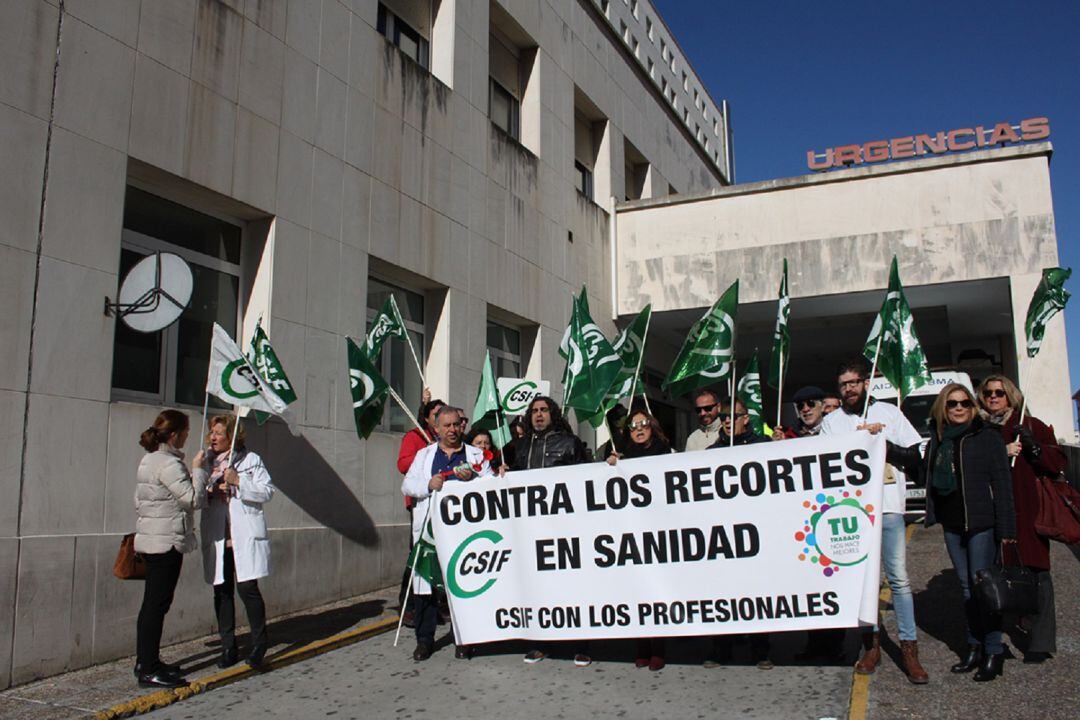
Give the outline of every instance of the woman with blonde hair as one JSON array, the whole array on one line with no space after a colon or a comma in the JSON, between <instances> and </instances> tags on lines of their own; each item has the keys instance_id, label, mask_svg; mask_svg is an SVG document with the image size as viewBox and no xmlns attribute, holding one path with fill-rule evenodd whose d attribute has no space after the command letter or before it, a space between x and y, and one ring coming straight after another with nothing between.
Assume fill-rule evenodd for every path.
<instances>
[{"instance_id":1,"label":"woman with blonde hair","mask_svg":"<svg viewBox=\"0 0 1080 720\"><path fill-rule=\"evenodd\" d=\"M1015 543L1016 535L1011 483L1005 445L998 432L980 418L974 396L963 384L951 383L941 391L930 410L931 437L926 450L927 502L926 527L939 523L943 526L946 547L960 583L964 600L968 649L962 660L950 668L955 674L976 670L974 681L990 681L1002 674L1004 654L1000 617L988 613L972 592L976 573L994 564L1000 547Z\"/></svg>"},{"instance_id":2,"label":"woman with blonde hair","mask_svg":"<svg viewBox=\"0 0 1080 720\"><path fill-rule=\"evenodd\" d=\"M202 514L201 530L203 541L204 578L214 587L214 603L221 641L220 668L236 664L239 658L235 635L234 586L241 598L250 626L252 644L246 662L253 667L261 666L268 645L264 601L256 581L270 573L270 547L263 507L273 496L275 489L263 461L257 454L246 449L244 431L233 415L218 415L209 420L210 431L206 439L211 470L208 502Z\"/></svg>"},{"instance_id":3,"label":"woman with blonde hair","mask_svg":"<svg viewBox=\"0 0 1080 720\"><path fill-rule=\"evenodd\" d=\"M187 685L178 666L162 662L159 655L165 617L171 605L182 566L183 556L198 547L194 532L194 509L204 505L207 478L201 451L193 460L194 472L187 471L182 450L189 435L189 419L183 412L167 409L159 414L152 425L141 433L139 442L146 452L139 464L134 499L137 516L134 549L146 562L146 574L143 599L137 622L137 655L135 674L140 686L168 688Z\"/></svg>"},{"instance_id":4,"label":"woman with blonde hair","mask_svg":"<svg viewBox=\"0 0 1080 720\"><path fill-rule=\"evenodd\" d=\"M982 416L987 423L999 430L1013 463L1011 467L1012 489L1015 504L1019 561L1035 573L1038 583L1038 612L1026 618L1029 630L1024 656L1024 663L1040 663L1050 658L1056 650L1056 626L1054 593L1050 570L1049 540L1035 531L1035 521L1039 508L1038 477L1055 477L1064 472L1068 461L1056 440L1053 428L1025 412L1022 423L1019 415L1024 404L1021 392L1012 381L1002 375L990 375L981 384L978 392Z\"/></svg>"}]
</instances>

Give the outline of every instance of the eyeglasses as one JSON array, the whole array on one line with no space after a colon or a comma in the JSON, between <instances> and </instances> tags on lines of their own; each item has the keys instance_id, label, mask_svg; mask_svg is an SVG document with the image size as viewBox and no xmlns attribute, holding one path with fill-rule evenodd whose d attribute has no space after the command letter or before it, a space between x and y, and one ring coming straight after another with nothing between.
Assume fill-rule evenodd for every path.
<instances>
[{"instance_id":1,"label":"eyeglasses","mask_svg":"<svg viewBox=\"0 0 1080 720\"><path fill-rule=\"evenodd\" d=\"M854 387L862 384L865 382L865 378L859 378L859 379L843 381L839 381L839 388Z\"/></svg>"},{"instance_id":2,"label":"eyeglasses","mask_svg":"<svg viewBox=\"0 0 1080 720\"><path fill-rule=\"evenodd\" d=\"M986 389L982 391L982 396L985 398L999 398L1006 397L1006 392L1002 389Z\"/></svg>"},{"instance_id":3,"label":"eyeglasses","mask_svg":"<svg viewBox=\"0 0 1080 720\"><path fill-rule=\"evenodd\" d=\"M962 400L946 400L946 407L949 409L953 409L957 407L962 407L966 409L974 408L974 403L968 399Z\"/></svg>"},{"instance_id":4,"label":"eyeglasses","mask_svg":"<svg viewBox=\"0 0 1080 720\"><path fill-rule=\"evenodd\" d=\"M696 405L695 409L698 414L710 412L717 407L717 403L707 405L697 406Z\"/></svg>"},{"instance_id":5,"label":"eyeglasses","mask_svg":"<svg viewBox=\"0 0 1080 720\"><path fill-rule=\"evenodd\" d=\"M812 408L817 406L820 401L818 400L807 400L796 403L797 409L802 410L808 408Z\"/></svg>"},{"instance_id":6,"label":"eyeglasses","mask_svg":"<svg viewBox=\"0 0 1080 720\"><path fill-rule=\"evenodd\" d=\"M747 413L730 413L722 412L717 416L722 420L728 420L733 417L737 419L738 418L747 416Z\"/></svg>"},{"instance_id":7,"label":"eyeglasses","mask_svg":"<svg viewBox=\"0 0 1080 720\"><path fill-rule=\"evenodd\" d=\"M631 422L628 427L632 430L639 430L647 428L650 424L648 420L642 420L635 422Z\"/></svg>"}]
</instances>

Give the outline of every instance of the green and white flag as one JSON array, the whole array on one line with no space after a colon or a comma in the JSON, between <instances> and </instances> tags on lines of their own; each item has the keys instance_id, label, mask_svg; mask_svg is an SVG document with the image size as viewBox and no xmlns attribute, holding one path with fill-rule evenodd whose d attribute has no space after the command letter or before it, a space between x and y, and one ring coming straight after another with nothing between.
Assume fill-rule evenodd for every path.
<instances>
[{"instance_id":1,"label":"green and white flag","mask_svg":"<svg viewBox=\"0 0 1080 720\"><path fill-rule=\"evenodd\" d=\"M365 354L351 339L346 337L347 349L349 381L353 404L354 418L358 435L366 440L382 418L386 399L389 393L389 386Z\"/></svg>"},{"instance_id":2,"label":"green and white flag","mask_svg":"<svg viewBox=\"0 0 1080 720\"><path fill-rule=\"evenodd\" d=\"M788 270L786 257L783 262L783 271L778 296L778 306L768 378L768 385L780 391L782 378L786 373L790 357L790 335L788 325L790 309L790 302L788 294Z\"/></svg>"},{"instance_id":3,"label":"green and white flag","mask_svg":"<svg viewBox=\"0 0 1080 720\"><path fill-rule=\"evenodd\" d=\"M1033 358L1040 350L1047 322L1056 314L1064 308L1071 294L1062 287L1071 275L1071 268L1045 268L1042 272L1042 278L1034 293L1027 311L1025 325L1027 352L1029 358Z\"/></svg>"},{"instance_id":4,"label":"green and white flag","mask_svg":"<svg viewBox=\"0 0 1080 720\"><path fill-rule=\"evenodd\" d=\"M676 397L727 378L731 375L733 367L736 319L738 304L738 280L736 280L701 318L694 323L663 385L663 389Z\"/></svg>"},{"instance_id":5,"label":"green and white flag","mask_svg":"<svg viewBox=\"0 0 1080 720\"><path fill-rule=\"evenodd\" d=\"M249 361L254 367L260 376L274 391L285 404L289 405L298 399L293 387L286 374L281 363L260 323L257 323L253 335L249 352ZM257 411L255 413L258 425L264 424L270 416L268 413Z\"/></svg>"},{"instance_id":6,"label":"green and white flag","mask_svg":"<svg viewBox=\"0 0 1080 720\"><path fill-rule=\"evenodd\" d=\"M226 331L218 324L214 323L206 392L212 394L229 404L269 413L280 414L285 408L287 404L259 374Z\"/></svg>"},{"instance_id":7,"label":"green and white flag","mask_svg":"<svg viewBox=\"0 0 1080 720\"><path fill-rule=\"evenodd\" d=\"M498 393L490 358L490 350L486 355L478 394L472 415L472 428L486 430L490 432L497 449L504 447L510 440L510 430L501 406L501 400Z\"/></svg>"},{"instance_id":8,"label":"green and white flag","mask_svg":"<svg viewBox=\"0 0 1080 720\"><path fill-rule=\"evenodd\" d=\"M595 429L604 423L606 415L621 399L644 393L639 373L643 356L644 348L651 315L651 305L647 305L626 328L620 331L611 346L621 359L621 368L612 385L606 394L597 413L587 419Z\"/></svg>"},{"instance_id":9,"label":"green and white flag","mask_svg":"<svg viewBox=\"0 0 1080 720\"><path fill-rule=\"evenodd\" d=\"M759 371L757 347L737 385L737 397L743 404L749 417L750 426L753 432L759 435L764 435L764 429L762 392Z\"/></svg>"},{"instance_id":10,"label":"green and white flag","mask_svg":"<svg viewBox=\"0 0 1080 720\"><path fill-rule=\"evenodd\" d=\"M373 363L378 358L383 344L389 336L401 340L407 340L407 330L392 293L387 297L378 313L373 319L365 341L365 349L368 357Z\"/></svg>"},{"instance_id":11,"label":"green and white flag","mask_svg":"<svg viewBox=\"0 0 1080 720\"><path fill-rule=\"evenodd\" d=\"M580 296L575 299L570 323L560 345L559 352L567 361L564 373L564 408L575 408L581 420L597 413L606 394L619 374L622 364L619 356L590 316L586 291L583 286Z\"/></svg>"},{"instance_id":12,"label":"green and white flag","mask_svg":"<svg viewBox=\"0 0 1080 720\"><path fill-rule=\"evenodd\" d=\"M889 285L885 299L862 352L871 362L875 362L878 369L900 393L901 399L905 398L918 388L932 381L924 353L915 331L912 314L903 292L899 277L897 260L894 255L891 266Z\"/></svg>"},{"instance_id":13,"label":"green and white flag","mask_svg":"<svg viewBox=\"0 0 1080 720\"><path fill-rule=\"evenodd\" d=\"M433 536L430 517L427 522L423 525L421 534L411 551L408 562L409 566L414 568L416 575L424 579L436 590L442 590L444 586L443 579L437 556L435 542Z\"/></svg>"}]
</instances>

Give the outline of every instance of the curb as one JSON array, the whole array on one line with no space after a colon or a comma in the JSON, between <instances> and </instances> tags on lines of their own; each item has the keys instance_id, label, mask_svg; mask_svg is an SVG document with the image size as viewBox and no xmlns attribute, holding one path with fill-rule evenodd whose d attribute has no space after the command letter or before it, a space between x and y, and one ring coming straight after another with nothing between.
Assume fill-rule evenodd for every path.
<instances>
[{"instance_id":1,"label":"curb","mask_svg":"<svg viewBox=\"0 0 1080 720\"><path fill-rule=\"evenodd\" d=\"M870 682L874 675L861 675L853 671L852 676L852 684L849 699L849 707L848 720L866 720L868 715ZM891 588L886 582L879 594L879 602L888 604L892 598ZM919 524L913 523L905 527L905 544L909 543Z\"/></svg>"},{"instance_id":2,"label":"curb","mask_svg":"<svg viewBox=\"0 0 1080 720\"><path fill-rule=\"evenodd\" d=\"M243 664L191 682L185 687L156 691L94 713L95 720L111 720L130 717L162 708L177 702L238 681L257 674L262 674L363 640L396 628L399 619L396 615L353 630L346 631L320 640L314 641L298 648L280 653L268 659L263 667L257 670Z\"/></svg>"}]
</instances>

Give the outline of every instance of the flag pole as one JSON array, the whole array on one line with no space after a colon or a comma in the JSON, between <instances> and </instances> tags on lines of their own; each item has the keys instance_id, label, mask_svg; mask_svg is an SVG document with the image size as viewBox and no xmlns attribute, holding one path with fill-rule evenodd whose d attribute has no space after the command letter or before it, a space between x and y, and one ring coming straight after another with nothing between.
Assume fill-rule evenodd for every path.
<instances>
[{"instance_id":1,"label":"flag pole","mask_svg":"<svg viewBox=\"0 0 1080 720\"><path fill-rule=\"evenodd\" d=\"M236 420L234 425L234 429L230 445L229 456L229 468L232 468L234 464L233 459L235 446L241 419L239 412L239 406L234 406L234 411L236 415Z\"/></svg>"},{"instance_id":2,"label":"flag pole","mask_svg":"<svg viewBox=\"0 0 1080 720\"><path fill-rule=\"evenodd\" d=\"M734 448L735 421L736 407L737 400L736 395L737 384L736 383L736 358L733 347L732 357L731 378L729 417L729 447Z\"/></svg>"},{"instance_id":3,"label":"flag pole","mask_svg":"<svg viewBox=\"0 0 1080 720\"><path fill-rule=\"evenodd\" d=\"M387 388L391 396L404 412L409 419L429 442L433 442L433 440L427 432L413 415L411 411L393 388L387 382Z\"/></svg>"},{"instance_id":4,"label":"flag pole","mask_svg":"<svg viewBox=\"0 0 1080 720\"><path fill-rule=\"evenodd\" d=\"M427 383L425 379L423 371L420 364L407 329L406 328L405 337L406 335L406 340L415 364L416 365L421 382L421 387L427 387Z\"/></svg>"},{"instance_id":5,"label":"flag pole","mask_svg":"<svg viewBox=\"0 0 1080 720\"><path fill-rule=\"evenodd\" d=\"M415 575L415 567L419 553L415 552L411 562L409 580L401 611L393 645L395 647L397 646L405 612L410 597ZM421 526L421 536L423 533L423 528L427 523L430 517L431 509L438 491L431 493L423 522Z\"/></svg>"},{"instance_id":6,"label":"flag pole","mask_svg":"<svg viewBox=\"0 0 1080 720\"><path fill-rule=\"evenodd\" d=\"M1018 388L1023 396L1021 410L1017 426L1017 433L1014 442L1020 439L1020 432L1026 411L1027 399L1026 395L1020 387L1018 382ZM1020 369L1021 362L1018 357L1017 377L1019 382L1021 376ZM1015 467L1019 454L1011 458L1011 467Z\"/></svg>"},{"instance_id":7,"label":"flag pole","mask_svg":"<svg viewBox=\"0 0 1080 720\"><path fill-rule=\"evenodd\" d=\"M882 341L884 334L884 328L883 326L877 340L873 364L872 365L870 376L868 379L871 383L876 372ZM869 391L867 391L866 399L864 405L864 409L862 415L862 421L865 423L867 416L869 407L870 395Z\"/></svg>"},{"instance_id":8,"label":"flag pole","mask_svg":"<svg viewBox=\"0 0 1080 720\"><path fill-rule=\"evenodd\" d=\"M198 441L200 451L203 450L206 444L205 438L206 432L207 418L209 398L209 394L204 390L204 404L202 412L202 422Z\"/></svg>"},{"instance_id":9,"label":"flag pole","mask_svg":"<svg viewBox=\"0 0 1080 720\"><path fill-rule=\"evenodd\" d=\"M778 397L778 404L776 416L777 417L776 426L781 427L782 401L782 391L784 375L784 354L781 346L780 352L780 356L778 372L778 387L777 391Z\"/></svg>"},{"instance_id":10,"label":"flag pole","mask_svg":"<svg viewBox=\"0 0 1080 720\"><path fill-rule=\"evenodd\" d=\"M630 401L629 405L632 410L633 400L636 391L644 356L645 343L651 321L651 312L650 312L643 335L641 347L639 353L639 358L637 366L635 370L634 379L631 391ZM642 395L644 400L647 412L652 416L651 409L649 405L646 389L643 386L643 391Z\"/></svg>"}]
</instances>

